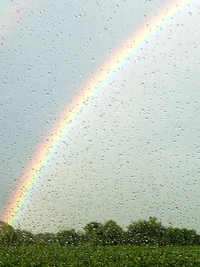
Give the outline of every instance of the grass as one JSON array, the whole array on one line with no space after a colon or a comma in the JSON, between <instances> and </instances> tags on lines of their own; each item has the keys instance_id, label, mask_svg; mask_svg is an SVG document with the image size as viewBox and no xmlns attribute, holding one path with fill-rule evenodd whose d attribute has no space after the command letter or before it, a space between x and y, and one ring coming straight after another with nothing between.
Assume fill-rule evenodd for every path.
<instances>
[{"instance_id":1,"label":"grass","mask_svg":"<svg viewBox=\"0 0 200 267\"><path fill-rule=\"evenodd\" d=\"M91 245L74 247L66 246L63 247L56 245L46 246L0 247L0 266L8 266L12 267L16 266L25 267L27 266L32 267L46 266L47 267L60 267L64 266L77 267L126 267L149 266L147 267L156 266L200 266L200 247L195 246L193 247L186 246L182 247L145 247L123 246L111 247L89 246Z\"/></svg>"}]
</instances>

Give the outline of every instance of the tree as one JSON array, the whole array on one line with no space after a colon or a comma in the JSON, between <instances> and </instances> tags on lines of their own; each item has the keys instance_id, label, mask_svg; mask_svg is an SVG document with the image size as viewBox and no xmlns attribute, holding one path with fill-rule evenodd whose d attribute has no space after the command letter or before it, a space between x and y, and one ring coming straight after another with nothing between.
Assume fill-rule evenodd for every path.
<instances>
[{"instance_id":1,"label":"tree","mask_svg":"<svg viewBox=\"0 0 200 267\"><path fill-rule=\"evenodd\" d=\"M124 243L124 232L122 228L116 222L112 220L108 220L110 221L105 222L102 227L103 233L103 245L119 245Z\"/></svg>"},{"instance_id":2,"label":"tree","mask_svg":"<svg viewBox=\"0 0 200 267\"><path fill-rule=\"evenodd\" d=\"M69 229L71 230L66 230L60 231L57 235L57 239L60 245L79 245L81 243L80 236L78 233L76 233L74 229Z\"/></svg>"},{"instance_id":3,"label":"tree","mask_svg":"<svg viewBox=\"0 0 200 267\"><path fill-rule=\"evenodd\" d=\"M102 224L97 222L91 222L87 224L84 228L85 234L85 238L88 243L95 245L100 245L102 244L103 234Z\"/></svg>"},{"instance_id":4,"label":"tree","mask_svg":"<svg viewBox=\"0 0 200 267\"><path fill-rule=\"evenodd\" d=\"M175 245L179 246L188 245L198 245L198 243L197 241L199 236L196 232L195 230L191 230L184 228L182 229L178 228L168 227L166 231L166 245Z\"/></svg>"},{"instance_id":5,"label":"tree","mask_svg":"<svg viewBox=\"0 0 200 267\"><path fill-rule=\"evenodd\" d=\"M13 241L13 236L15 231L13 227L6 223L2 221L0 221L0 245L12 245Z\"/></svg>"},{"instance_id":6,"label":"tree","mask_svg":"<svg viewBox=\"0 0 200 267\"><path fill-rule=\"evenodd\" d=\"M33 245L34 243L34 235L30 232L29 231L16 229L13 233L12 238L12 244L15 245Z\"/></svg>"},{"instance_id":7,"label":"tree","mask_svg":"<svg viewBox=\"0 0 200 267\"><path fill-rule=\"evenodd\" d=\"M146 220L140 220L137 222L133 222L128 226L127 235L127 241L129 244L140 245L162 245L164 241L163 238L166 230L164 226L162 226L160 222L158 222L156 217L150 217L148 221Z\"/></svg>"},{"instance_id":8,"label":"tree","mask_svg":"<svg viewBox=\"0 0 200 267\"><path fill-rule=\"evenodd\" d=\"M196 242L197 234L195 230L191 230L184 228L182 230L183 232L185 245L197 245Z\"/></svg>"},{"instance_id":9,"label":"tree","mask_svg":"<svg viewBox=\"0 0 200 267\"><path fill-rule=\"evenodd\" d=\"M39 233L34 236L34 240L36 244L46 245L50 245L57 242L56 235L51 233Z\"/></svg>"}]
</instances>

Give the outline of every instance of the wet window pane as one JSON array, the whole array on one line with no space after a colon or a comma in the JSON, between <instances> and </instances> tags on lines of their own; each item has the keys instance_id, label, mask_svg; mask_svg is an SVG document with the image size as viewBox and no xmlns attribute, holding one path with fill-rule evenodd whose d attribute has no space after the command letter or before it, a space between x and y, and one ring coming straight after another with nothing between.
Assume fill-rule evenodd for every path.
<instances>
[{"instance_id":1,"label":"wet window pane","mask_svg":"<svg viewBox=\"0 0 200 267\"><path fill-rule=\"evenodd\" d=\"M200 128L199 119L200 104L199 77L200 53L200 6L198 1L185 0L143 1L118 0L56 1L1 0L0 11L0 106L1 110L0 123L1 130L0 139L0 245L3 249L0 253L0 266L59 266L73 266L115 266L138 266L169 263L175 266L197 264L200 260L199 255L200 235L200 193L200 166Z\"/></svg>"}]
</instances>

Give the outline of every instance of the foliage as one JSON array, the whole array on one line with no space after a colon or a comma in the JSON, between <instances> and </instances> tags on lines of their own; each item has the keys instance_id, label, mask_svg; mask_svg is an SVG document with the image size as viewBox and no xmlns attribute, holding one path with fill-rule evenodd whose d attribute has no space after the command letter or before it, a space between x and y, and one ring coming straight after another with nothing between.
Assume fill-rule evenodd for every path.
<instances>
[{"instance_id":1,"label":"foliage","mask_svg":"<svg viewBox=\"0 0 200 267\"><path fill-rule=\"evenodd\" d=\"M164 240L165 232L166 228L159 223L155 217L150 217L148 221L146 220L140 220L137 222L133 222L128 226L127 237L127 241L129 244L140 245L161 245L165 244Z\"/></svg>"},{"instance_id":2,"label":"foliage","mask_svg":"<svg viewBox=\"0 0 200 267\"><path fill-rule=\"evenodd\" d=\"M57 236L55 234L49 233L38 233L40 234L35 234L34 237L34 243L40 245L51 245L57 242Z\"/></svg>"},{"instance_id":3,"label":"foliage","mask_svg":"<svg viewBox=\"0 0 200 267\"><path fill-rule=\"evenodd\" d=\"M123 244L124 236L124 232L122 228L114 221L112 220L110 220L106 222L102 226L103 238L102 236L103 245L118 245Z\"/></svg>"},{"instance_id":4,"label":"foliage","mask_svg":"<svg viewBox=\"0 0 200 267\"><path fill-rule=\"evenodd\" d=\"M137 267L141 266L145 267L154 266L200 266L200 247L185 246L179 247L152 247L142 246L138 247L132 246L96 246L92 245L78 246L61 246L57 245L45 246L30 246L2 247L0 251L0 266L7 266L34 267L38 266L51 267L55 266L58 267L66 266L75 267L131 267Z\"/></svg>"},{"instance_id":5,"label":"foliage","mask_svg":"<svg viewBox=\"0 0 200 267\"><path fill-rule=\"evenodd\" d=\"M97 222L90 222L84 227L85 235L86 239L85 237L87 243L95 245L102 245L103 235L103 233L102 224Z\"/></svg>"},{"instance_id":6,"label":"foliage","mask_svg":"<svg viewBox=\"0 0 200 267\"><path fill-rule=\"evenodd\" d=\"M124 233L123 229L114 221L113 220L109 220L103 224L96 222L92 222L88 224L84 227L86 239L87 243L95 245L118 245L123 243Z\"/></svg>"},{"instance_id":7,"label":"foliage","mask_svg":"<svg viewBox=\"0 0 200 267\"><path fill-rule=\"evenodd\" d=\"M143 246L164 246L168 245L177 246L184 246L188 245L192 246L196 245L200 245L200 235L194 230L176 228L170 227L165 227L154 217L150 217L149 220L140 220L136 222L133 222L128 226L126 231L114 221L110 220L104 223L94 222L87 223L82 232L78 232L73 229L66 229L55 234L51 233L45 233L33 234L25 230L15 229L11 226L5 223L0 221L0 245L5 246L41 245L49 245L55 244L75 246L83 244L108 246L128 245Z\"/></svg>"},{"instance_id":8,"label":"foliage","mask_svg":"<svg viewBox=\"0 0 200 267\"><path fill-rule=\"evenodd\" d=\"M57 239L59 244L62 245L78 245L80 244L82 240L81 238L81 234L77 233L75 233L77 232L73 229L69 230L65 230L61 231L57 234Z\"/></svg>"}]
</instances>

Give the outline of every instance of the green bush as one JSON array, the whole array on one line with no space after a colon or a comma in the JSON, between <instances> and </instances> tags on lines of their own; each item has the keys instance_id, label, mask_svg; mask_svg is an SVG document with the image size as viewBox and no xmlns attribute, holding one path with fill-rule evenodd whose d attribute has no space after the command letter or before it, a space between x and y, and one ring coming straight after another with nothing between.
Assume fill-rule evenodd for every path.
<instances>
[{"instance_id":1,"label":"green bush","mask_svg":"<svg viewBox=\"0 0 200 267\"><path fill-rule=\"evenodd\" d=\"M67 266L72 267L128 267L147 266L145 267L154 266L200 266L200 247L191 246L191 247L184 246L180 247L151 247L119 246L94 246L90 245L78 246L62 246L58 245L40 246L32 246L2 247L0 251L0 266L13 267L17 266L24 267L34 267L38 266L55 267Z\"/></svg>"}]
</instances>

